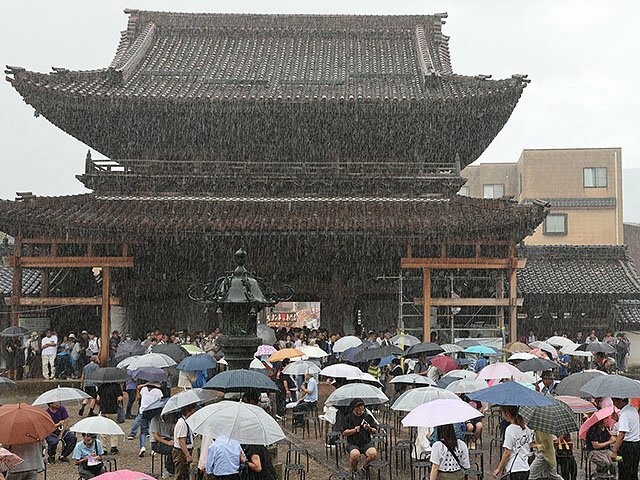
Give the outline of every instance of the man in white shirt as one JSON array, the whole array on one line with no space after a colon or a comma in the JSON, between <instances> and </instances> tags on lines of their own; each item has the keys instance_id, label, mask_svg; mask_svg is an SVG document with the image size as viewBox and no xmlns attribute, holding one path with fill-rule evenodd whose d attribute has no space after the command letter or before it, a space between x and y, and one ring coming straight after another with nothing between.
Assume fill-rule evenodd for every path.
<instances>
[{"instance_id":1,"label":"man in white shirt","mask_svg":"<svg viewBox=\"0 0 640 480\"><path fill-rule=\"evenodd\" d=\"M43 377L48 380L54 379L55 375L55 359L57 352L58 341L57 336L53 334L51 330L47 328L46 332L46 336L42 338L41 343L42 369Z\"/></svg>"},{"instance_id":2,"label":"man in white shirt","mask_svg":"<svg viewBox=\"0 0 640 480\"><path fill-rule=\"evenodd\" d=\"M140 429L140 446L139 457L144 457L146 450L146 439L148 435L150 420L143 417L143 413L148 409L148 407L163 397L162 392L158 386L152 383L146 383L137 386L140 393L140 405L138 413L132 425L131 431L128 437L129 440L134 439L139 427Z\"/></svg>"},{"instance_id":3,"label":"man in white shirt","mask_svg":"<svg viewBox=\"0 0 640 480\"><path fill-rule=\"evenodd\" d=\"M621 456L622 460L619 464L619 480L638 480L638 467L640 460L640 418L636 409L628 404L628 399L612 398L615 407L620 409L618 425L618 434L611 455L612 461L617 461L617 457Z\"/></svg>"},{"instance_id":4,"label":"man in white shirt","mask_svg":"<svg viewBox=\"0 0 640 480\"><path fill-rule=\"evenodd\" d=\"M186 421L196 410L196 405L189 405L182 408L182 416L178 419L174 428L173 443L173 451L172 455L175 468L175 480L189 480L189 465L192 461L193 443L193 433L188 425Z\"/></svg>"}]
</instances>

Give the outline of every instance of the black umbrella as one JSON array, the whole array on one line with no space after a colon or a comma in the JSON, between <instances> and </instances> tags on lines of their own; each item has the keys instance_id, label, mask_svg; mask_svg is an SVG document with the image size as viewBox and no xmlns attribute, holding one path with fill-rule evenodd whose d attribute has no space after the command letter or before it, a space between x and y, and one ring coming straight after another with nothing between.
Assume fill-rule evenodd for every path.
<instances>
[{"instance_id":1,"label":"black umbrella","mask_svg":"<svg viewBox=\"0 0 640 480\"><path fill-rule=\"evenodd\" d=\"M183 348L176 344L171 343L167 344L156 345L151 348L152 353L161 353L166 355L170 357L177 363L179 363L185 358L190 355Z\"/></svg>"},{"instance_id":2,"label":"black umbrella","mask_svg":"<svg viewBox=\"0 0 640 480\"><path fill-rule=\"evenodd\" d=\"M129 380L129 376L125 370L119 368L113 367L105 367L97 369L90 375L85 379L95 383L123 383Z\"/></svg>"},{"instance_id":3,"label":"black umbrella","mask_svg":"<svg viewBox=\"0 0 640 480\"><path fill-rule=\"evenodd\" d=\"M600 353L611 354L617 351L610 345L603 342L595 341L588 344L586 343L581 345L574 350L579 351L584 351L594 353Z\"/></svg>"},{"instance_id":4,"label":"black umbrella","mask_svg":"<svg viewBox=\"0 0 640 480\"><path fill-rule=\"evenodd\" d=\"M237 370L225 371L217 374L205 384L203 388L217 390L225 393L232 392L245 392L250 390L262 392L279 392L278 388L272 380L263 374L255 371L241 369Z\"/></svg>"},{"instance_id":5,"label":"black umbrella","mask_svg":"<svg viewBox=\"0 0 640 480\"><path fill-rule=\"evenodd\" d=\"M5 337L20 337L24 336L29 333L29 330L23 327L17 326L12 326L5 329L1 332L0 331L0 336Z\"/></svg>"},{"instance_id":6,"label":"black umbrella","mask_svg":"<svg viewBox=\"0 0 640 480\"><path fill-rule=\"evenodd\" d=\"M625 398L635 398L640 397L640 382L621 375L602 375L591 380L582 387L581 391L596 398L602 397Z\"/></svg>"},{"instance_id":7,"label":"black umbrella","mask_svg":"<svg viewBox=\"0 0 640 480\"><path fill-rule=\"evenodd\" d=\"M586 383L595 378L601 377L604 373L596 371L582 371L584 372L574 373L564 378L556 387L554 393L565 396L588 397L589 395L581 391L581 389Z\"/></svg>"},{"instance_id":8,"label":"black umbrella","mask_svg":"<svg viewBox=\"0 0 640 480\"><path fill-rule=\"evenodd\" d=\"M441 346L431 342L423 342L410 347L409 350L403 355L406 357L416 357L421 355L430 356L434 356L445 351Z\"/></svg>"},{"instance_id":9,"label":"black umbrella","mask_svg":"<svg viewBox=\"0 0 640 480\"><path fill-rule=\"evenodd\" d=\"M124 359L135 355L141 355L145 354L145 349L142 345L140 341L134 340L125 340L120 342L117 349L115 357L116 362L119 362Z\"/></svg>"},{"instance_id":10,"label":"black umbrella","mask_svg":"<svg viewBox=\"0 0 640 480\"><path fill-rule=\"evenodd\" d=\"M387 345L377 348L370 348L362 351L358 354L357 358L357 362L365 362L370 360L379 359L394 355L403 355L403 350L398 347L394 345Z\"/></svg>"},{"instance_id":11,"label":"black umbrella","mask_svg":"<svg viewBox=\"0 0 640 480\"><path fill-rule=\"evenodd\" d=\"M533 358L520 363L515 367L524 372L528 372L533 371L533 372L550 370L557 369L560 367L557 363L547 359L541 358Z\"/></svg>"}]
</instances>

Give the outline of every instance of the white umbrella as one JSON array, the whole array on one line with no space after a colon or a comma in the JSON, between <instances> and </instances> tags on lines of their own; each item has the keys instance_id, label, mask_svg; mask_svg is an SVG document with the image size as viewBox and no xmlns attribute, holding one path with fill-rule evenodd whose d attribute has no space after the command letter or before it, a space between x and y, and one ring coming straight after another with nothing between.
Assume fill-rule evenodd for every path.
<instances>
[{"instance_id":1,"label":"white umbrella","mask_svg":"<svg viewBox=\"0 0 640 480\"><path fill-rule=\"evenodd\" d=\"M262 362L259 359L255 358L250 362L249 369L258 370L266 370L266 368Z\"/></svg>"},{"instance_id":2,"label":"white umbrella","mask_svg":"<svg viewBox=\"0 0 640 480\"><path fill-rule=\"evenodd\" d=\"M443 375L443 379L445 377L450 377L462 379L474 379L478 378L476 373L469 370L453 370Z\"/></svg>"},{"instance_id":3,"label":"white umbrella","mask_svg":"<svg viewBox=\"0 0 640 480\"><path fill-rule=\"evenodd\" d=\"M557 336L552 336L546 340L547 343L555 347L565 347L573 345L574 345L578 346L571 340L565 337Z\"/></svg>"},{"instance_id":4,"label":"white umbrella","mask_svg":"<svg viewBox=\"0 0 640 480\"><path fill-rule=\"evenodd\" d=\"M561 348L561 353L567 354L572 356L591 357L592 353L591 352L576 350L580 345L574 343L574 344L566 346Z\"/></svg>"},{"instance_id":5,"label":"white umbrella","mask_svg":"<svg viewBox=\"0 0 640 480\"><path fill-rule=\"evenodd\" d=\"M462 379L451 383L447 386L445 390L452 392L456 394L465 394L474 392L488 387L487 382L483 380L473 379Z\"/></svg>"},{"instance_id":6,"label":"white umbrella","mask_svg":"<svg viewBox=\"0 0 640 480\"><path fill-rule=\"evenodd\" d=\"M418 406L432 401L438 399L455 399L461 401L457 395L451 392L435 387L422 387L409 390L403 393L394 403L391 408L392 410L409 412Z\"/></svg>"},{"instance_id":7,"label":"white umbrella","mask_svg":"<svg viewBox=\"0 0 640 480\"><path fill-rule=\"evenodd\" d=\"M311 358L323 358L329 356L329 354L316 345L304 345L298 348L298 350L302 351L306 357Z\"/></svg>"},{"instance_id":8,"label":"white umbrella","mask_svg":"<svg viewBox=\"0 0 640 480\"><path fill-rule=\"evenodd\" d=\"M402 348L410 347L417 344L421 343L420 339L412 335L406 334L398 334L400 335L393 336L390 340L392 344Z\"/></svg>"},{"instance_id":9,"label":"white umbrella","mask_svg":"<svg viewBox=\"0 0 640 480\"><path fill-rule=\"evenodd\" d=\"M315 374L320 372L320 368L316 365L310 362L306 361L299 361L301 362L290 363L283 369L283 373L290 375L302 375L310 373L311 374Z\"/></svg>"},{"instance_id":10,"label":"white umbrella","mask_svg":"<svg viewBox=\"0 0 640 480\"><path fill-rule=\"evenodd\" d=\"M128 368L130 364L142 356L140 355L135 355L128 357L119 362L116 366L117 368L121 368L123 369Z\"/></svg>"},{"instance_id":11,"label":"white umbrella","mask_svg":"<svg viewBox=\"0 0 640 480\"><path fill-rule=\"evenodd\" d=\"M83 400L91 397L83 391L75 388L58 386L58 387L43 393L31 404L34 405L44 405L50 403L57 402L74 401Z\"/></svg>"},{"instance_id":12,"label":"white umbrella","mask_svg":"<svg viewBox=\"0 0 640 480\"><path fill-rule=\"evenodd\" d=\"M464 348L454 344L444 344L440 345L443 349L445 353L454 353L463 352Z\"/></svg>"},{"instance_id":13,"label":"white umbrella","mask_svg":"<svg viewBox=\"0 0 640 480\"><path fill-rule=\"evenodd\" d=\"M81 433L87 433L107 435L123 435L125 434L115 421L106 418L99 415L97 416L89 417L79 421L70 428L70 431Z\"/></svg>"},{"instance_id":14,"label":"white umbrella","mask_svg":"<svg viewBox=\"0 0 640 480\"><path fill-rule=\"evenodd\" d=\"M351 383L343 386L337 389L328 396L324 404L339 407L349 406L352 400L356 398L361 398L367 406L372 405L377 405L385 403L390 399L377 387L364 383Z\"/></svg>"},{"instance_id":15,"label":"white umbrella","mask_svg":"<svg viewBox=\"0 0 640 480\"><path fill-rule=\"evenodd\" d=\"M186 406L213 400L217 396L211 391L197 388L195 389L188 389L178 393L170 398L162 410L162 415L180 410Z\"/></svg>"},{"instance_id":16,"label":"white umbrella","mask_svg":"<svg viewBox=\"0 0 640 480\"><path fill-rule=\"evenodd\" d=\"M436 382L429 378L428 377L416 374L408 374L404 375L399 375L393 378L389 383L395 384L396 383L417 385L436 386Z\"/></svg>"},{"instance_id":17,"label":"white umbrella","mask_svg":"<svg viewBox=\"0 0 640 480\"><path fill-rule=\"evenodd\" d=\"M459 400L449 399L437 399L427 404L419 405L408 414L402 421L403 426L418 427L434 427L442 425L465 422L465 421L483 416L483 414L466 403Z\"/></svg>"},{"instance_id":18,"label":"white umbrella","mask_svg":"<svg viewBox=\"0 0 640 480\"><path fill-rule=\"evenodd\" d=\"M517 360L528 360L536 358L539 358L534 355L524 352L519 352L512 354L508 359L508 361Z\"/></svg>"},{"instance_id":19,"label":"white umbrella","mask_svg":"<svg viewBox=\"0 0 640 480\"><path fill-rule=\"evenodd\" d=\"M372 383L381 386L382 384L377 378L367 372L361 372L357 375L344 377L346 378L346 380L358 381L368 383Z\"/></svg>"},{"instance_id":20,"label":"white umbrella","mask_svg":"<svg viewBox=\"0 0 640 480\"><path fill-rule=\"evenodd\" d=\"M176 363L172 358L167 355L160 353L150 353L141 356L133 361L128 365L128 369L133 370L140 368L148 367L165 368L171 367L176 365Z\"/></svg>"},{"instance_id":21,"label":"white umbrella","mask_svg":"<svg viewBox=\"0 0 640 480\"><path fill-rule=\"evenodd\" d=\"M333 353L341 353L350 348L358 346L362 344L362 342L360 338L353 336L345 336L336 341L333 347Z\"/></svg>"},{"instance_id":22,"label":"white umbrella","mask_svg":"<svg viewBox=\"0 0 640 480\"><path fill-rule=\"evenodd\" d=\"M340 363L331 365L320 370L319 374L323 376L334 378L346 378L350 376L356 376L362 373L360 369L352 365Z\"/></svg>"},{"instance_id":23,"label":"white umbrella","mask_svg":"<svg viewBox=\"0 0 640 480\"><path fill-rule=\"evenodd\" d=\"M209 435L213 437L226 436L242 444L269 445L286 438L282 429L275 420L260 407L245 403L225 400L208 406L199 410L187 419L187 424L196 433Z\"/></svg>"}]
</instances>

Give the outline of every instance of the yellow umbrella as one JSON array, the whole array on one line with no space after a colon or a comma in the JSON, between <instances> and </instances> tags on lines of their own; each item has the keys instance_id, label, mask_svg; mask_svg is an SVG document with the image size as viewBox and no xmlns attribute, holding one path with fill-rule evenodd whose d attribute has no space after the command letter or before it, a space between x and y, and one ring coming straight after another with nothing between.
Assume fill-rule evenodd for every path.
<instances>
[{"instance_id":1,"label":"yellow umbrella","mask_svg":"<svg viewBox=\"0 0 640 480\"><path fill-rule=\"evenodd\" d=\"M305 354L300 350L293 348L287 348L279 350L270 356L268 360L273 363L274 362L281 361L286 358L290 358L301 357Z\"/></svg>"}]
</instances>

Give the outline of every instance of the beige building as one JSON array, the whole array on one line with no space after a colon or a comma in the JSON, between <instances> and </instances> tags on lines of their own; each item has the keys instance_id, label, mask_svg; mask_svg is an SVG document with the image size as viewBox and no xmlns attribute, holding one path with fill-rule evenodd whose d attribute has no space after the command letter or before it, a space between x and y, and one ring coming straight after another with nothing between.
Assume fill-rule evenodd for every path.
<instances>
[{"instance_id":1,"label":"beige building","mask_svg":"<svg viewBox=\"0 0 640 480\"><path fill-rule=\"evenodd\" d=\"M582 149L524 149L517 163L485 163L465 168L461 175L468 179L459 194L482 198L497 198L508 196L525 203L540 200L551 203L551 211L543 223L534 234L525 240L530 245L624 245L624 236L622 214L622 176L620 148L586 148Z\"/></svg>"}]
</instances>

